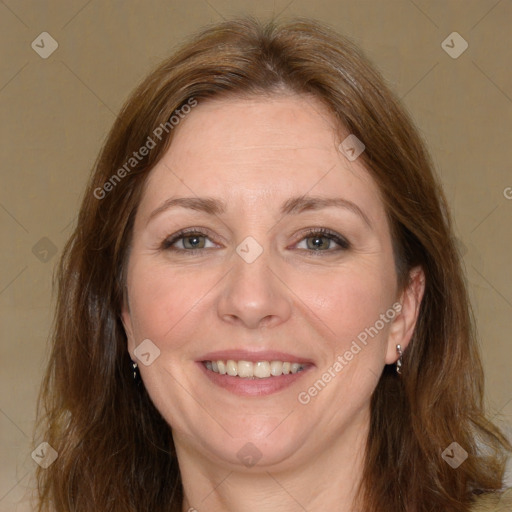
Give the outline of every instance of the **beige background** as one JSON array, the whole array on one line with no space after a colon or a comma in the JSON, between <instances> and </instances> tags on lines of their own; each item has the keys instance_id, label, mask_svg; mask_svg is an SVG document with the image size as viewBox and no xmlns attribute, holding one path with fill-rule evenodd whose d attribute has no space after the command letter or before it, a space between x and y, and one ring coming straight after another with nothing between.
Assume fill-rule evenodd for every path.
<instances>
[{"instance_id":1,"label":"beige background","mask_svg":"<svg viewBox=\"0 0 512 512\"><path fill-rule=\"evenodd\" d=\"M28 500L35 464L30 455L36 396L46 356L48 331L52 314L51 281L53 268L72 227L86 179L102 142L121 105L136 83L182 39L206 23L243 12L266 18L273 13L288 18L297 15L317 17L357 41L375 63L406 105L427 141L452 206L479 325L487 382L487 394L490 416L501 415L512 425L511 367L512 363L512 274L510 270L512 205L511 141L512 111L511 37L512 4L510 0L447 1L405 0L261 0L113 1L87 0L38 2L7 0L0 2L0 43L3 55L0 68L1 156L0 220L3 247L0 264L0 323L1 327L0 428L1 436L0 511L30 511ZM440 45L455 30L470 44L467 50L455 60ZM59 43L56 51L44 60L30 45L43 32L47 32Z\"/></svg>"}]
</instances>

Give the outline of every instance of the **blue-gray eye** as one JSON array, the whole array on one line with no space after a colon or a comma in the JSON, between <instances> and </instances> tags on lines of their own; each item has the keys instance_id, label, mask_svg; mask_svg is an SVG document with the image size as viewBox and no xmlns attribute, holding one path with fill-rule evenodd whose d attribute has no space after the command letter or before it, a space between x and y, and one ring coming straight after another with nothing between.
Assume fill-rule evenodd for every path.
<instances>
[{"instance_id":1,"label":"blue-gray eye","mask_svg":"<svg viewBox=\"0 0 512 512\"><path fill-rule=\"evenodd\" d=\"M181 231L166 239L162 243L161 248L166 250L187 251L193 251L197 249L203 249L208 248L205 241L209 240L207 234L197 231ZM175 247L180 241L182 246L183 247ZM208 247L214 247L214 244L210 241L211 245Z\"/></svg>"},{"instance_id":2,"label":"blue-gray eye","mask_svg":"<svg viewBox=\"0 0 512 512\"><path fill-rule=\"evenodd\" d=\"M201 235L189 235L181 237L182 242L183 240L183 245L185 249L191 249L204 248L205 244L205 237Z\"/></svg>"},{"instance_id":3,"label":"blue-gray eye","mask_svg":"<svg viewBox=\"0 0 512 512\"><path fill-rule=\"evenodd\" d=\"M306 246L305 248L315 252L333 252L328 250L332 247L331 241L338 245L342 249L348 249L350 246L349 242L339 235L323 228L309 231L301 240L306 242Z\"/></svg>"}]
</instances>

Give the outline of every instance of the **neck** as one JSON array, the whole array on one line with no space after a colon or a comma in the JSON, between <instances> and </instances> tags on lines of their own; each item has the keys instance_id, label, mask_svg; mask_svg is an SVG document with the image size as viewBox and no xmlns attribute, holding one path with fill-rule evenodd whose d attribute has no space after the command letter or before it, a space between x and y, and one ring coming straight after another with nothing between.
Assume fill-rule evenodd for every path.
<instances>
[{"instance_id":1,"label":"neck","mask_svg":"<svg viewBox=\"0 0 512 512\"><path fill-rule=\"evenodd\" d=\"M321 447L307 462L294 464L292 469L275 466L246 468L242 470L213 463L192 449L180 446L179 439L175 439L184 490L183 512L233 512L243 510L247 512L303 512L307 510L335 510L339 512L355 512L354 499L361 480L368 428L367 420L364 428L360 422L355 422L336 438L322 444L319 438L311 441Z\"/></svg>"}]
</instances>

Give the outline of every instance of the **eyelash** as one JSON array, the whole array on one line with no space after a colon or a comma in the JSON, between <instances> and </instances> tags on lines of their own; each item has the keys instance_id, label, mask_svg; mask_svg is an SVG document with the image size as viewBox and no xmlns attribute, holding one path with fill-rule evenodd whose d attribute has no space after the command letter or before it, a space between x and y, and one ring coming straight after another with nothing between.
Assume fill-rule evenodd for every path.
<instances>
[{"instance_id":1,"label":"eyelash","mask_svg":"<svg viewBox=\"0 0 512 512\"><path fill-rule=\"evenodd\" d=\"M337 233L326 228L311 228L302 233L302 237L296 243L303 241L304 239L311 238L314 236L325 238L333 241L341 247L339 249L331 250L317 250L303 249L315 255L319 253L329 253L347 250L352 246L347 240ZM195 236L205 237L208 238L208 233L196 228L189 228L181 230L167 238L162 243L160 249L163 250L189 254L193 255L210 248L188 249L179 249L172 247L176 242L184 238Z\"/></svg>"}]
</instances>

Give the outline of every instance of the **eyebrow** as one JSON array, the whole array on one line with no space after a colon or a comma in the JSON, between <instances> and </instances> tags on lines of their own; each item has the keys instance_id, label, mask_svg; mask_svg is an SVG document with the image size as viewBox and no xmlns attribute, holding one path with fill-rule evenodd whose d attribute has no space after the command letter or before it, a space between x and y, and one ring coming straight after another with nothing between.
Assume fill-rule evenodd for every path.
<instances>
[{"instance_id":1,"label":"eyebrow","mask_svg":"<svg viewBox=\"0 0 512 512\"><path fill-rule=\"evenodd\" d=\"M351 201L343 198L336 198L317 196L298 196L286 200L281 207L280 211L281 215L294 215L299 214L305 211L318 210L330 207L342 208L350 211L357 215L373 230L373 226L365 212L358 205ZM181 197L177 198L170 198L165 201L150 214L148 218L147 224L155 217L167 210L178 207L204 212L211 215L221 215L226 212L226 204L224 201L210 197Z\"/></svg>"}]
</instances>

